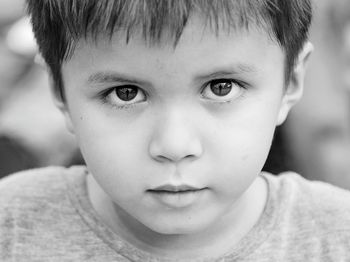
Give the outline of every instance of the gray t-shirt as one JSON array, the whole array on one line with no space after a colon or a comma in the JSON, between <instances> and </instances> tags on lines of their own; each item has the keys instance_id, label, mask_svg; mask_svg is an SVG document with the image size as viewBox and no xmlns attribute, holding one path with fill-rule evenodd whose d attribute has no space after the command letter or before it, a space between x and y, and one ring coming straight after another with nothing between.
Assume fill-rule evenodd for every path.
<instances>
[{"instance_id":1,"label":"gray t-shirt","mask_svg":"<svg viewBox=\"0 0 350 262\"><path fill-rule=\"evenodd\" d=\"M73 167L68 169L57 167L27 171L10 176L0 181L0 261L99 261L172 261L170 260L157 258L136 248L122 240L104 224L93 209L87 194L86 183L86 167ZM267 180L269 189L268 200L263 213L254 227L226 256L207 261L233 261L258 262L321 261L350 261L350 192L319 182L309 182L295 174L283 174L277 177L265 173L261 176Z\"/></svg>"}]
</instances>

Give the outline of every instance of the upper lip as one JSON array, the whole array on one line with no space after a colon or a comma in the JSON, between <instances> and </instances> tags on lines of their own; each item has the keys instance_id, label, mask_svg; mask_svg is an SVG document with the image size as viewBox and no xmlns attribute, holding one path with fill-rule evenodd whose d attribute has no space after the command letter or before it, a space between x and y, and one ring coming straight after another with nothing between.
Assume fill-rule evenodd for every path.
<instances>
[{"instance_id":1,"label":"upper lip","mask_svg":"<svg viewBox=\"0 0 350 262\"><path fill-rule=\"evenodd\" d=\"M165 184L151 189L149 191L167 192L175 192L192 191L197 191L205 188L202 188L196 187L184 184L180 185Z\"/></svg>"}]
</instances>

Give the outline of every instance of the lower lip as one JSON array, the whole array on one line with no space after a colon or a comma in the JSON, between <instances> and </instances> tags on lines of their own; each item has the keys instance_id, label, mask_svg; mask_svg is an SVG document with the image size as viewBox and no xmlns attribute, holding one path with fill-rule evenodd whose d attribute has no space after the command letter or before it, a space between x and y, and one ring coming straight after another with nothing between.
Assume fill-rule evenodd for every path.
<instances>
[{"instance_id":1,"label":"lower lip","mask_svg":"<svg viewBox=\"0 0 350 262\"><path fill-rule=\"evenodd\" d=\"M184 208L194 204L201 196L206 190L207 189L203 189L199 190L195 190L187 191L176 192L154 191L148 191L155 199L164 205L170 208Z\"/></svg>"}]
</instances>

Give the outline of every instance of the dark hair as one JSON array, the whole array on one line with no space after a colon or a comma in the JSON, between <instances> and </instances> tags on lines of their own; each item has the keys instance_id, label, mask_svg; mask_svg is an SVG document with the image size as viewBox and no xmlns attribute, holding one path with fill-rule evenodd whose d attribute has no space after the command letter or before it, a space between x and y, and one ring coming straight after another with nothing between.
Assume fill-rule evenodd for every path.
<instances>
[{"instance_id":1,"label":"dark hair","mask_svg":"<svg viewBox=\"0 0 350 262\"><path fill-rule=\"evenodd\" d=\"M64 99L63 82L61 71L61 64L68 59L74 50L75 44L79 39L88 38L96 39L102 34L111 37L116 31L124 33L127 42L135 31L141 32L145 40L150 43L155 43L159 42L164 31L169 32L175 46L188 20L193 13L198 13L202 15L206 24L216 32L220 29L244 28L248 29L251 24L261 26L284 50L286 54L286 81L289 82L291 71L299 52L307 39L312 13L311 0L27 0L27 9L31 19L35 36L41 53L50 70L57 91Z\"/></svg>"}]
</instances>

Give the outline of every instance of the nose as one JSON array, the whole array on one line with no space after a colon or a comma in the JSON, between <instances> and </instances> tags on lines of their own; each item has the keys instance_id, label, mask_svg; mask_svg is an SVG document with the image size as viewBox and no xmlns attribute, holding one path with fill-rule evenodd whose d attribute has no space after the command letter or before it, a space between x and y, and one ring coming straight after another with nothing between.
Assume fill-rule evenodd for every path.
<instances>
[{"instance_id":1,"label":"nose","mask_svg":"<svg viewBox=\"0 0 350 262\"><path fill-rule=\"evenodd\" d=\"M186 116L185 112L182 113L172 112L165 113L165 111L155 124L152 138L149 145L149 153L152 158L159 162L173 162L175 163L186 160L193 160L198 158L202 155L203 151L201 140L196 131L194 124L189 121L190 118Z\"/></svg>"}]
</instances>

